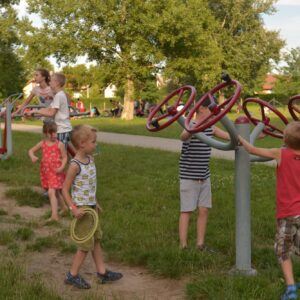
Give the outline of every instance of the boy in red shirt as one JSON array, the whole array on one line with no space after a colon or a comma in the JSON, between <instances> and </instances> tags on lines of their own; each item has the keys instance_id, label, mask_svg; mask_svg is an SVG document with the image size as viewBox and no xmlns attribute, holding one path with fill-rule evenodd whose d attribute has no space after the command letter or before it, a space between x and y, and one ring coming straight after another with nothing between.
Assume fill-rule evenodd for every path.
<instances>
[{"instance_id":1,"label":"boy in red shirt","mask_svg":"<svg viewBox=\"0 0 300 300\"><path fill-rule=\"evenodd\" d=\"M294 279L292 262L291 257L292 252L300 256L300 166L300 122L296 121L288 124L284 131L284 137L285 148L278 148L268 149L255 147L239 136L240 141L248 152L255 155L276 159L277 163L276 182L276 208L277 230L275 240L275 252L282 269L287 287L285 293L281 296L281 300L298 299L297 292L297 288L300 284L296 284Z\"/></svg>"}]
</instances>

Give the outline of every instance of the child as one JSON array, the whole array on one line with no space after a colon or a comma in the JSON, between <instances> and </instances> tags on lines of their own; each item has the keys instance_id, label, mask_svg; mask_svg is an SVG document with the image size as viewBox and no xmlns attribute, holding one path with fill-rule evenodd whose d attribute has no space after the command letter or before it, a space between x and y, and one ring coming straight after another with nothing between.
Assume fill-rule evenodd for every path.
<instances>
[{"instance_id":1,"label":"child","mask_svg":"<svg viewBox=\"0 0 300 300\"><path fill-rule=\"evenodd\" d=\"M207 248L205 244L205 236L209 210L212 206L212 201L210 177L209 163L211 154L211 147L204 143L187 131L183 130L180 137L182 142L182 147L179 165L180 189L180 206L179 229L180 249L187 249L187 243L188 229L190 217L193 211L198 209L197 224L197 249L201 251L215 252ZM210 99L206 99L196 112L196 121L204 120L210 113L209 106L211 102ZM206 129L203 133L209 137L216 136L223 139L229 140L230 138L228 133L214 126Z\"/></svg>"},{"instance_id":2,"label":"child","mask_svg":"<svg viewBox=\"0 0 300 300\"><path fill-rule=\"evenodd\" d=\"M297 299L297 287L300 286L299 283L295 284L291 256L292 252L300 256L300 175L300 121L288 123L284 131L284 142L286 146L282 148L278 148L268 149L255 147L239 136L240 141L249 153L265 157L276 159L277 163L276 209L277 229L275 240L275 251L283 273L287 287L284 293L281 297L282 300Z\"/></svg>"},{"instance_id":3,"label":"child","mask_svg":"<svg viewBox=\"0 0 300 300\"><path fill-rule=\"evenodd\" d=\"M63 183L65 178L64 169L67 162L67 156L65 148L63 144L57 140L57 125L53 122L49 121L43 124L43 128L44 140L40 142L36 145L30 149L28 153L33 163L35 163L39 158L35 156L35 152L41 149L42 151L42 157L40 167L40 174L42 187L46 190L48 189L48 194L50 201L52 211L50 220L59 221L58 210L58 201L60 202L63 213L67 211L67 208L62 197L61 191Z\"/></svg>"},{"instance_id":4,"label":"child","mask_svg":"<svg viewBox=\"0 0 300 300\"><path fill-rule=\"evenodd\" d=\"M91 155L96 150L96 130L88 125L79 125L74 127L71 138L72 142L76 149L76 155L71 161L63 188L63 194L73 215L77 218L82 217L84 213L82 207L91 207L99 212L100 209L96 200L96 171L95 164ZM109 271L105 268L102 251L100 244L101 232L100 227L98 227L93 237L84 243L77 244L78 249L76 253L70 270L66 276L65 283L72 285L78 288L87 289L91 287L89 283L84 280L78 273L80 268L86 257L88 252L92 250L92 255L96 266L97 274L100 283L103 283L118 280L124 276L120 273ZM71 196L69 191L72 187Z\"/></svg>"},{"instance_id":5,"label":"child","mask_svg":"<svg viewBox=\"0 0 300 300\"><path fill-rule=\"evenodd\" d=\"M66 80L65 76L60 73L55 73L51 76L50 85L51 89L54 91L55 95L53 100L48 108L44 108L37 110L32 110L25 115L39 115L54 118L54 120L57 125L57 137L65 146L67 148L68 143L70 140L70 136L72 129L72 125L71 127L69 112L68 99L65 92L63 88L65 84Z\"/></svg>"}]
</instances>

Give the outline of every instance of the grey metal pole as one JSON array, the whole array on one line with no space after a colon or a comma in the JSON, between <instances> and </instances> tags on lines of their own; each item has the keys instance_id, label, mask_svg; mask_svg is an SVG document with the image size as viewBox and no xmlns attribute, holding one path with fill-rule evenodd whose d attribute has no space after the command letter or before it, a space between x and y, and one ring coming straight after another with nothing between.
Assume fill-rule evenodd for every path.
<instances>
[{"instance_id":1,"label":"grey metal pole","mask_svg":"<svg viewBox=\"0 0 300 300\"><path fill-rule=\"evenodd\" d=\"M251 268L251 220L250 197L250 155L242 146L238 146L235 151L235 191L236 199L235 197L236 205L236 265L232 272L247 275L256 275L256 270ZM250 126L249 121L245 116L241 116L234 122L238 133L247 140L249 141L250 137Z\"/></svg>"}]
</instances>

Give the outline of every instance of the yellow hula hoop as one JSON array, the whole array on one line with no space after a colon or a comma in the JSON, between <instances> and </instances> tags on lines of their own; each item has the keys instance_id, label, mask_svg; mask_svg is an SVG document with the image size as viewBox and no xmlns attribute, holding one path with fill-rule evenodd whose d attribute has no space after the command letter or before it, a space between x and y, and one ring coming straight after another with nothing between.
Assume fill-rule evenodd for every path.
<instances>
[{"instance_id":1,"label":"yellow hula hoop","mask_svg":"<svg viewBox=\"0 0 300 300\"><path fill-rule=\"evenodd\" d=\"M93 226L90 231L86 236L79 238L75 233L75 229L77 225L78 222L80 222L80 219L74 218L71 223L70 228L70 235L72 240L77 243L84 243L93 237L98 226L99 220L98 215L95 209L90 208L88 207L83 208L85 214L90 214L93 218L94 222Z\"/></svg>"}]
</instances>

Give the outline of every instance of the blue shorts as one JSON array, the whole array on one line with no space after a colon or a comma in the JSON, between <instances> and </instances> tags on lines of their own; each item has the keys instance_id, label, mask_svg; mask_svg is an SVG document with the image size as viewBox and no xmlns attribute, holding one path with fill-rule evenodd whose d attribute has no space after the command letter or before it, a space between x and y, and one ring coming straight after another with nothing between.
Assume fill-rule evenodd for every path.
<instances>
[{"instance_id":1,"label":"blue shorts","mask_svg":"<svg viewBox=\"0 0 300 300\"><path fill-rule=\"evenodd\" d=\"M67 150L67 146L71 139L71 130L70 132L58 133L57 134L57 139L62 142L65 146L65 147Z\"/></svg>"}]
</instances>

